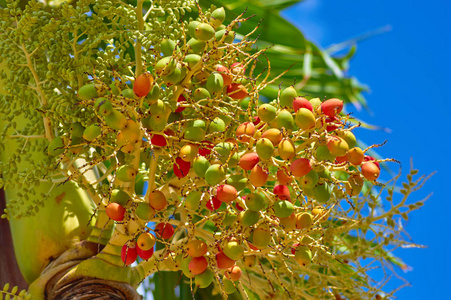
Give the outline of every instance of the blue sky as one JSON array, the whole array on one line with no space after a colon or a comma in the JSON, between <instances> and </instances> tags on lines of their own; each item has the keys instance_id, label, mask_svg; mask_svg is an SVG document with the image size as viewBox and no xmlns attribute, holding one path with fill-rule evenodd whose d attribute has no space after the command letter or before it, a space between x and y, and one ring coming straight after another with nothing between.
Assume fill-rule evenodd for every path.
<instances>
[{"instance_id":1,"label":"blue sky","mask_svg":"<svg viewBox=\"0 0 451 300\"><path fill-rule=\"evenodd\" d=\"M401 161L405 173L410 168L410 159L422 175L437 172L420 191L412 195L412 200L419 200L433 193L422 209L411 214L404 227L415 243L427 245L427 249L400 249L395 252L414 270L405 273L398 271L412 285L396 292L397 299L449 299L446 287L449 283L451 263L448 253L450 225L448 213L451 209L451 196L444 191L449 184L448 155L451 144L447 135L451 128L451 106L446 93L450 81L448 72L451 68L449 56L451 52L449 30L451 26L449 15L451 5L449 1L434 0L430 1L387 0L371 1L345 0L337 1L307 0L283 12L283 16L297 25L308 38L324 48L386 25L392 28L390 32L362 41L357 46L357 52L350 65L349 75L357 77L361 83L368 84L372 91L365 95L372 113L364 111L355 115L370 123L390 128L392 132L359 130L358 136L367 143L376 144L388 140L387 144L377 151L384 157L392 157ZM352 107L348 107L350 111L356 110Z\"/></svg>"}]
</instances>

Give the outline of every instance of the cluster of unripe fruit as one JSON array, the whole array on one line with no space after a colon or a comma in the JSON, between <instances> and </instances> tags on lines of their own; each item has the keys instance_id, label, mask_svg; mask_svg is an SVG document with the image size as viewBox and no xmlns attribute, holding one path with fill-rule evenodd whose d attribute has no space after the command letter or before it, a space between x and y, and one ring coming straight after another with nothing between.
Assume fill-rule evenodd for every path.
<instances>
[{"instance_id":1,"label":"cluster of unripe fruit","mask_svg":"<svg viewBox=\"0 0 451 300\"><path fill-rule=\"evenodd\" d=\"M247 67L253 60L237 50L249 46L246 42L233 44L234 36L231 26L224 26L225 11L221 8L212 12L208 20L190 22L186 30L191 37L185 44L167 39L163 40L151 72L143 73L136 77L131 88L118 79L109 85L97 82L79 88L78 96L98 117L90 124L72 123L70 134L55 138L48 147L48 154L56 155L89 153L89 149L99 151L101 160L87 160L92 167L104 160L112 161L119 166L113 171L114 186L103 204L109 217L120 224L138 220L143 224L123 247L121 257L125 265L130 265L139 257L146 260L152 257L157 239L166 245L164 264L173 270L180 269L200 287L206 287L213 281L218 270L223 270L222 285L226 293L234 292L242 271L241 267L251 267L266 254L290 256L300 265L307 266L321 246L321 228L334 214L327 206L343 198L357 196L364 185L364 179L375 182L380 172L379 163L356 145L356 139L347 123L349 116L341 114L343 102L338 99L301 98L292 86L284 89L278 98L268 103L258 103L258 90ZM138 172L158 172L156 186L142 198L123 185L128 183L135 184ZM172 238L176 230L185 230L190 238L183 246L172 247ZM180 217L179 210L190 216L174 229L169 220L170 216ZM197 230L204 231L207 222L214 227L210 235L195 238ZM162 188L174 184L177 195L165 193ZM150 221L159 222L152 231L145 224ZM134 163L138 155L141 159L139 164Z\"/></svg>"}]
</instances>

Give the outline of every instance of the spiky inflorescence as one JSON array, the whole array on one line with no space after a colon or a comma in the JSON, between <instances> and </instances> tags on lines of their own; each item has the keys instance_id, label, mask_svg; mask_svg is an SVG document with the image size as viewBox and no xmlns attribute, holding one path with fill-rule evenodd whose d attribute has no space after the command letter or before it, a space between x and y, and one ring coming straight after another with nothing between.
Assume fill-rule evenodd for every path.
<instances>
[{"instance_id":1,"label":"spiky inflorescence","mask_svg":"<svg viewBox=\"0 0 451 300\"><path fill-rule=\"evenodd\" d=\"M222 9L200 10L193 1L155 1L134 7L121 1L80 0L75 7L64 3L58 7L45 6L32 0L24 11L17 9L17 2L10 2L9 9L2 9L0 48L4 68L0 112L6 125L1 134L2 152L9 143L17 143L19 149L0 165L5 188L20 190L18 199L8 199L8 217L30 216L45 202L46 194L35 204L26 199L43 180L58 185L70 180L87 190L97 208L97 224L89 239L107 246L96 256L118 266L134 262L129 258L136 255L136 239L144 232L154 232L161 247L154 253L138 254L146 259L133 269L141 280L159 270L180 270L202 288L213 281L224 296L237 290L245 297L249 295L318 299L364 298L382 295L383 285L374 284L368 272L376 266L385 269L392 263L405 267L390 251L399 246L416 246L404 240L401 227L392 220L396 215L404 217L423 203L406 205L407 196L423 183L409 177L400 204L393 204L391 188L387 200L394 205L384 210L380 205L383 188L370 189L380 173L378 162L363 154L370 149L356 148L350 116L340 113L343 103L337 99L322 100L298 97L298 91L291 87L279 91L279 96L271 102L260 98L259 93L278 79L269 77L270 62L264 59L265 49L248 52L256 42L247 36L236 40L233 29L246 20L242 14L230 24L222 24ZM197 238L207 245L194 263L190 263L193 250L188 247ZM234 270L223 271L235 263L246 274L232 283ZM269 69L259 74L253 72L262 59ZM31 153L48 152L45 160L35 161ZM16 163L28 162L27 172L17 172ZM165 224L171 224L174 233L162 232ZM208 269L199 271L202 262L206 261ZM163 227L150 227L148 222L156 222ZM147 181L147 192L142 186Z\"/></svg>"}]
</instances>

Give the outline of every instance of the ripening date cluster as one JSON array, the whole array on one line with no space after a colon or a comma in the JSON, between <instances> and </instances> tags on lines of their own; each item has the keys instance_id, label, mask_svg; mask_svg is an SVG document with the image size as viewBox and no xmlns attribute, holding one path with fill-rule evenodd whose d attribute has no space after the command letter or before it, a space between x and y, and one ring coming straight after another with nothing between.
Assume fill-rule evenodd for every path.
<instances>
[{"instance_id":1,"label":"ripening date cluster","mask_svg":"<svg viewBox=\"0 0 451 300\"><path fill-rule=\"evenodd\" d=\"M342 113L343 101L334 98L323 100L300 96L293 85L281 90L277 99L265 103L259 102L257 83L251 71L254 58L244 56L238 49L248 47L247 43L234 43L233 25L222 25L225 18L224 9L220 8L212 12L208 20L189 22L186 39L180 41L162 40L160 52L150 70L136 77L130 87L119 79L108 85L98 81L84 85L78 92L80 103L93 110L93 118L89 122L72 124L70 132L56 138L49 144L48 153L54 156L70 156L85 155L90 167L106 160L117 167L112 171L114 182L103 204L109 218L120 224L138 220L141 225L122 248L121 257L124 265L131 265L139 257L146 261L153 256L157 240L166 246L163 263L167 269L180 270L202 288L211 284L219 271L222 277L222 287L226 293L235 292L244 267L252 268L261 258L271 253L306 267L314 261L315 252L322 246L321 229L334 214L330 208L337 200L359 196L365 182L373 182L379 178L380 164L358 146L347 116ZM134 184L139 174L147 174L151 170L158 173L158 180L148 184L154 188L142 196L124 187L124 183ZM173 238L179 230L186 231L188 239L180 245ZM183 214L189 217L178 225L169 217ZM165 187L178 181L176 193L167 193ZM89 159L89 151L98 151L102 160ZM206 236L204 228L208 224L216 229ZM151 221L158 224L152 229L145 225ZM137 155L141 158L139 165L133 163Z\"/></svg>"}]
</instances>

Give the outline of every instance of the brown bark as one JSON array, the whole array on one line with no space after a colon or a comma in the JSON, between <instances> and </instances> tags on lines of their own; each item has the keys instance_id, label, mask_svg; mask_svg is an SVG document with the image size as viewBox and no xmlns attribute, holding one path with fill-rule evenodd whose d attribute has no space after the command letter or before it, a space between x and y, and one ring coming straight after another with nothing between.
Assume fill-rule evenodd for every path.
<instances>
[{"instance_id":1,"label":"brown bark","mask_svg":"<svg viewBox=\"0 0 451 300\"><path fill-rule=\"evenodd\" d=\"M28 288L28 284L23 277L16 261L11 235L9 223L6 219L0 219L0 289L5 283L9 283L11 287L14 286L18 286L20 290ZM4 209L6 206L6 202L4 193L3 189L0 189L0 215L3 214Z\"/></svg>"}]
</instances>

